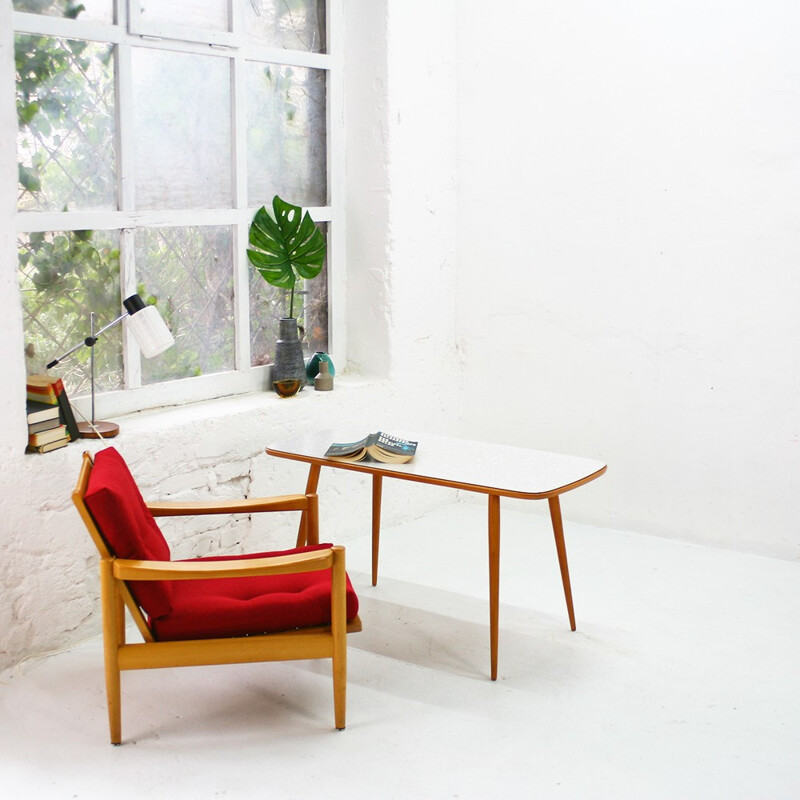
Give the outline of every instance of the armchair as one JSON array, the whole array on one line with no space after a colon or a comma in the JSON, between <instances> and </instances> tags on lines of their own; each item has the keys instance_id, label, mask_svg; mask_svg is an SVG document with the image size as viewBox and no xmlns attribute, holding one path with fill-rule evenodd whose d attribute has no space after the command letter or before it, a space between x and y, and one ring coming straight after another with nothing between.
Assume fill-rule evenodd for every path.
<instances>
[{"instance_id":1,"label":"armchair","mask_svg":"<svg viewBox=\"0 0 800 800\"><path fill-rule=\"evenodd\" d=\"M346 695L346 633L361 630L357 599L345 571L345 548L318 543L317 497L313 494L199 503L145 503L124 461L115 448L105 448L92 457L86 452L72 498L99 552L105 671L111 743L121 743L121 670L314 658L332 658L335 728L344 730ZM280 552L171 561L169 547L153 517L171 515L248 513L301 510L307 545ZM125 627L126 607L144 642L127 643Z\"/></svg>"}]
</instances>

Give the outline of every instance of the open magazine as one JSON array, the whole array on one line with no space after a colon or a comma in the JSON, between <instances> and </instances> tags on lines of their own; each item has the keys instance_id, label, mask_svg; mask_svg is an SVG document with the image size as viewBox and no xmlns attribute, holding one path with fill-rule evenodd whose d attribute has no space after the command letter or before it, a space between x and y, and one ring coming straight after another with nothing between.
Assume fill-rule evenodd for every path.
<instances>
[{"instance_id":1,"label":"open magazine","mask_svg":"<svg viewBox=\"0 0 800 800\"><path fill-rule=\"evenodd\" d=\"M417 442L400 438L381 432L370 434L359 441L347 443L332 443L325 454L326 458L345 462L374 461L386 463L406 463L412 459L417 449Z\"/></svg>"}]
</instances>

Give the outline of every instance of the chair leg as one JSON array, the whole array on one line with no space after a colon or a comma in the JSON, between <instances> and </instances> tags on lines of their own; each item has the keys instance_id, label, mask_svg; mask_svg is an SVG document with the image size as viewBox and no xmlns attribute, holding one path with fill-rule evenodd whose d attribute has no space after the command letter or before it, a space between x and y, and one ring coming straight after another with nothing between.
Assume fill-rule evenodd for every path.
<instances>
[{"instance_id":1,"label":"chair leg","mask_svg":"<svg viewBox=\"0 0 800 800\"><path fill-rule=\"evenodd\" d=\"M103 624L103 630L105 673L110 739L112 744L117 745L121 743L121 691L118 655L120 636L120 601L112 572L113 559L103 558L100 562L101 596Z\"/></svg>"},{"instance_id":2,"label":"chair leg","mask_svg":"<svg viewBox=\"0 0 800 800\"><path fill-rule=\"evenodd\" d=\"M334 659L333 666L334 701L335 723L336 730L344 730L346 726L346 663L341 659Z\"/></svg>"},{"instance_id":3,"label":"chair leg","mask_svg":"<svg viewBox=\"0 0 800 800\"><path fill-rule=\"evenodd\" d=\"M333 641L332 670L334 699L335 727L339 730L345 730L346 712L347 655L346 604L346 588L345 555L342 547L333 547L333 554L334 562L332 572L331 610L331 630Z\"/></svg>"}]
</instances>

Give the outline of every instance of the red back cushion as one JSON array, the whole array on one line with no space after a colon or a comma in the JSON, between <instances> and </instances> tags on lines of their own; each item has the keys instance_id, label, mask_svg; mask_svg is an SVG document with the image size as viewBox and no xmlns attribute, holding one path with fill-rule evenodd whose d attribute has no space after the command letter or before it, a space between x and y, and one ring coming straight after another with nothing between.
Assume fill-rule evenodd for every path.
<instances>
[{"instance_id":1,"label":"red back cushion","mask_svg":"<svg viewBox=\"0 0 800 800\"><path fill-rule=\"evenodd\" d=\"M115 556L126 559L170 561L171 557L170 549L151 513L147 508L136 484L125 462L115 448L110 447L96 453L84 501ZM172 609L172 583L164 581L130 581L129 586L136 601L152 619L169 613Z\"/></svg>"}]
</instances>

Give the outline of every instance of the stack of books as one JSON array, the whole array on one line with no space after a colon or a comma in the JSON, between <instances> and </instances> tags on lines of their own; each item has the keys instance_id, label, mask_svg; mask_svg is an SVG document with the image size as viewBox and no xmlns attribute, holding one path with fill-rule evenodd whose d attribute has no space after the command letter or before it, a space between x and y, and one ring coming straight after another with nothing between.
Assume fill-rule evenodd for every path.
<instances>
[{"instance_id":1,"label":"stack of books","mask_svg":"<svg viewBox=\"0 0 800 800\"><path fill-rule=\"evenodd\" d=\"M61 379L43 375L32 375L27 377L27 407L28 439L27 452L45 453L65 446L71 441L79 437L77 425Z\"/></svg>"}]
</instances>

